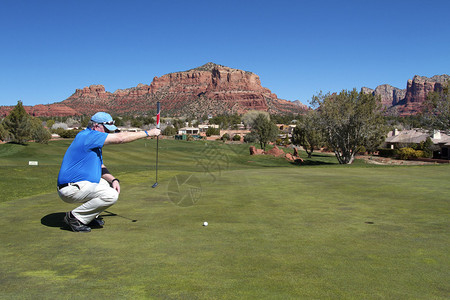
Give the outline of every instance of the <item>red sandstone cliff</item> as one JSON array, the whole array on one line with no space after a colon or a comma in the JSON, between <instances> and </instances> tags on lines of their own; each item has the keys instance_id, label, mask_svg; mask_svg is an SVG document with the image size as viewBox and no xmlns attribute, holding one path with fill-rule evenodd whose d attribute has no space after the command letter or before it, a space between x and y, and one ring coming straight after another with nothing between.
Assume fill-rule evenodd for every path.
<instances>
[{"instance_id":1,"label":"red sandstone cliff","mask_svg":"<svg viewBox=\"0 0 450 300\"><path fill-rule=\"evenodd\" d=\"M437 92L441 91L445 83L450 81L450 75L436 75L430 78L424 76L420 76L416 75L413 79L408 80L407 84L406 95L404 99L399 106L399 110L400 114L415 114L422 111L424 102L430 92Z\"/></svg>"},{"instance_id":2,"label":"red sandstone cliff","mask_svg":"<svg viewBox=\"0 0 450 300\"><path fill-rule=\"evenodd\" d=\"M423 104L430 92L436 91L440 91L445 83L450 81L450 75L437 75L430 78L416 75L413 79L407 80L407 89L401 89L385 84L379 86L374 90L363 86L362 91L366 93L370 93L377 96L380 96L383 107L393 111L400 115L412 115L422 112Z\"/></svg>"},{"instance_id":3,"label":"red sandstone cliff","mask_svg":"<svg viewBox=\"0 0 450 300\"><path fill-rule=\"evenodd\" d=\"M113 93L107 92L102 85L94 85L77 90L74 94L61 103L72 108L83 114L91 114L96 111L101 110L119 114L128 113L136 114L149 112L154 109L157 101L161 101L164 111L173 115L179 115L192 114L196 115L230 113L244 113L249 110L260 110L272 113L298 113L308 108L279 98L268 89L261 86L259 76L253 73L218 65L212 63L208 63L200 67L187 71L172 73L154 78L150 85L140 84L136 87L122 90L118 90Z\"/></svg>"},{"instance_id":4,"label":"red sandstone cliff","mask_svg":"<svg viewBox=\"0 0 450 300\"><path fill-rule=\"evenodd\" d=\"M150 85L140 84L132 88L117 90L113 93L106 91L103 85L94 85L76 90L74 94L62 102L47 105L25 106L27 112L35 116L67 116L83 114L89 115L101 110L117 114L139 114L154 113L157 101L161 101L165 113L176 116L233 113L241 114L249 110L256 110L267 111L271 113L297 113L302 112L308 108L299 101L292 102L280 99L268 89L261 86L259 76L254 73L231 68L212 63L208 63L200 67L186 71L167 74L160 77L155 77ZM406 89L399 89L386 84L376 87L376 89L362 88L364 92L380 96L384 107L394 111L401 115L415 114L421 111L422 104L429 92L440 90L445 82L450 80L450 75L437 75L430 78L415 75L412 80L408 80ZM0 106L0 116L6 116L13 107Z\"/></svg>"}]
</instances>

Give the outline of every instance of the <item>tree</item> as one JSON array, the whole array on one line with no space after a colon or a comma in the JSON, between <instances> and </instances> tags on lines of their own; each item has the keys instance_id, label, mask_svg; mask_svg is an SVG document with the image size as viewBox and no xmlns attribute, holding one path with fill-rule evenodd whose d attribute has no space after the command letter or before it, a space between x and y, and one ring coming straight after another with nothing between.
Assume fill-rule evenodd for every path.
<instances>
[{"instance_id":1,"label":"tree","mask_svg":"<svg viewBox=\"0 0 450 300\"><path fill-rule=\"evenodd\" d=\"M177 130L172 126L170 125L166 127L162 132L163 135L166 136L173 136L177 134Z\"/></svg>"},{"instance_id":2,"label":"tree","mask_svg":"<svg viewBox=\"0 0 450 300\"><path fill-rule=\"evenodd\" d=\"M253 122L251 133L255 136L260 144L261 148L265 150L267 143L273 141L277 138L278 134L278 128L275 124L270 121L268 114L261 113L257 115Z\"/></svg>"},{"instance_id":3,"label":"tree","mask_svg":"<svg viewBox=\"0 0 450 300\"><path fill-rule=\"evenodd\" d=\"M301 146L305 151L310 159L314 150L314 149L319 147L323 142L323 137L320 126L320 122L318 118L318 113L315 111L309 111L298 121L296 126L293 131L292 138L292 143Z\"/></svg>"},{"instance_id":4,"label":"tree","mask_svg":"<svg viewBox=\"0 0 450 300\"><path fill-rule=\"evenodd\" d=\"M7 117L3 121L3 126L6 131L8 131L9 141L20 144L24 144L31 138L32 128L31 121L31 117L25 110L21 101L18 101L17 105L13 108Z\"/></svg>"},{"instance_id":5,"label":"tree","mask_svg":"<svg viewBox=\"0 0 450 300\"><path fill-rule=\"evenodd\" d=\"M424 104L425 106L424 111L422 115L426 123L426 128L433 130L439 130L445 133L450 133L450 95L449 93L450 83L446 83L441 91L436 91L428 94L427 99Z\"/></svg>"},{"instance_id":6,"label":"tree","mask_svg":"<svg viewBox=\"0 0 450 300\"><path fill-rule=\"evenodd\" d=\"M42 121L40 119L36 118L31 118L31 124L32 128L31 137L35 142L47 144L48 142L51 138L51 133L42 125Z\"/></svg>"},{"instance_id":7,"label":"tree","mask_svg":"<svg viewBox=\"0 0 450 300\"><path fill-rule=\"evenodd\" d=\"M209 127L208 128L206 131L206 136L209 137L213 135L220 135L220 130L219 128Z\"/></svg>"},{"instance_id":8,"label":"tree","mask_svg":"<svg viewBox=\"0 0 450 300\"><path fill-rule=\"evenodd\" d=\"M8 139L9 138L9 134L7 130L6 131L2 124L0 121L0 140L2 140L3 141Z\"/></svg>"},{"instance_id":9,"label":"tree","mask_svg":"<svg viewBox=\"0 0 450 300\"><path fill-rule=\"evenodd\" d=\"M255 120L258 116L262 114L263 115L270 120L270 116L269 113L261 111L251 110L247 112L242 116L242 121L245 125L248 128L252 127Z\"/></svg>"},{"instance_id":10,"label":"tree","mask_svg":"<svg viewBox=\"0 0 450 300\"><path fill-rule=\"evenodd\" d=\"M370 94L359 93L354 89L351 91L344 90L339 94L329 94L323 95L321 91L317 96L313 96L311 104L316 107L319 115L320 123L325 139L334 152L340 164L351 164L357 152L362 146L366 147L375 141L379 141L386 135L387 131L382 113L380 98Z\"/></svg>"}]
</instances>

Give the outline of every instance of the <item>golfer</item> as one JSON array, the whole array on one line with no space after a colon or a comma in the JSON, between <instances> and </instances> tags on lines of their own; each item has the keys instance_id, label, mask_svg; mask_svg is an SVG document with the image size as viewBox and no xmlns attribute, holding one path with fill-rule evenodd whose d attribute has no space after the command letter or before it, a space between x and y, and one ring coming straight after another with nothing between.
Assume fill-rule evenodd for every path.
<instances>
[{"instance_id":1,"label":"golfer","mask_svg":"<svg viewBox=\"0 0 450 300\"><path fill-rule=\"evenodd\" d=\"M117 129L110 114L103 112L96 112L92 117L86 129L77 134L74 140L67 150L62 162L58 177L57 186L58 195L64 201L68 203L82 204L66 214L63 221L75 232L90 232L92 227L103 227L104 223L103 219L99 218L99 214L115 203L118 199L120 192L120 181L111 174L103 163L102 150L103 146L111 144L115 144L126 143L151 136L156 136L160 134L160 130L155 128L149 131L135 132L124 132L114 133Z\"/></svg>"}]
</instances>

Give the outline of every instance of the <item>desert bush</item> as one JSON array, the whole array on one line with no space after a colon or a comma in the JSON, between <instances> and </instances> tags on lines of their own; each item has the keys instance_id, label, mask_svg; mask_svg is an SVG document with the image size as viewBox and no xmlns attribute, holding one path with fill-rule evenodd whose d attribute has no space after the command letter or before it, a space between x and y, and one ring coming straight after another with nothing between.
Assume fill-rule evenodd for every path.
<instances>
[{"instance_id":1,"label":"desert bush","mask_svg":"<svg viewBox=\"0 0 450 300\"><path fill-rule=\"evenodd\" d=\"M257 137L253 134L251 133L249 133L245 135L244 138L244 142L249 143L255 143L257 141Z\"/></svg>"},{"instance_id":2,"label":"desert bush","mask_svg":"<svg viewBox=\"0 0 450 300\"><path fill-rule=\"evenodd\" d=\"M409 147L405 147L398 150L398 154L400 159L404 160L417 158L419 153L418 152L420 151L414 150L415 149ZM421 152L423 152L422 150Z\"/></svg>"},{"instance_id":3,"label":"desert bush","mask_svg":"<svg viewBox=\"0 0 450 300\"><path fill-rule=\"evenodd\" d=\"M224 141L230 140L230 135L228 133L224 133L226 134L222 135L221 139Z\"/></svg>"},{"instance_id":4,"label":"desert bush","mask_svg":"<svg viewBox=\"0 0 450 300\"><path fill-rule=\"evenodd\" d=\"M210 136L214 135L218 135L220 134L220 130L219 128L209 127L206 131L206 136L210 137Z\"/></svg>"},{"instance_id":5,"label":"desert bush","mask_svg":"<svg viewBox=\"0 0 450 300\"><path fill-rule=\"evenodd\" d=\"M384 157L393 157L397 156L397 151L396 149L384 148L378 148L379 156Z\"/></svg>"},{"instance_id":6,"label":"desert bush","mask_svg":"<svg viewBox=\"0 0 450 300\"><path fill-rule=\"evenodd\" d=\"M166 127L162 132L163 135L166 136L173 136L177 134L177 130L172 126L170 125Z\"/></svg>"},{"instance_id":7,"label":"desert bush","mask_svg":"<svg viewBox=\"0 0 450 300\"><path fill-rule=\"evenodd\" d=\"M70 130L65 130L61 128L59 128L55 130L55 133L59 135L62 138L75 138L75 137L81 130L76 129Z\"/></svg>"}]
</instances>

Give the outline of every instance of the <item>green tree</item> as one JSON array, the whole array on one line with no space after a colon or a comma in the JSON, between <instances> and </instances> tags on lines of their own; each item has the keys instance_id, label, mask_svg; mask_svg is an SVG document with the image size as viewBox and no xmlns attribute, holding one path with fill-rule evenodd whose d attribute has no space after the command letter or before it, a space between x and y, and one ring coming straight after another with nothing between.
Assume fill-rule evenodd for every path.
<instances>
[{"instance_id":1,"label":"green tree","mask_svg":"<svg viewBox=\"0 0 450 300\"><path fill-rule=\"evenodd\" d=\"M380 98L370 94L359 93L354 89L351 91L344 90L338 94L329 94L323 95L322 92L312 98L311 104L318 108L320 123L325 139L334 152L340 164L351 164L358 150L362 146L366 147L375 141L378 141L387 134L387 128L382 114Z\"/></svg>"},{"instance_id":2,"label":"green tree","mask_svg":"<svg viewBox=\"0 0 450 300\"><path fill-rule=\"evenodd\" d=\"M52 127L55 123L55 120L51 119L50 119L46 121L46 126L50 131Z\"/></svg>"},{"instance_id":3,"label":"green tree","mask_svg":"<svg viewBox=\"0 0 450 300\"><path fill-rule=\"evenodd\" d=\"M35 142L47 144L48 142L51 138L51 133L42 125L42 121L40 119L36 118L32 118L31 120L31 124L32 128L31 137Z\"/></svg>"},{"instance_id":4,"label":"green tree","mask_svg":"<svg viewBox=\"0 0 450 300\"><path fill-rule=\"evenodd\" d=\"M263 114L261 113L254 119L251 132L257 139L260 144L261 148L265 150L267 143L275 141L278 135L278 128L275 124L270 121L268 114Z\"/></svg>"},{"instance_id":5,"label":"green tree","mask_svg":"<svg viewBox=\"0 0 450 300\"><path fill-rule=\"evenodd\" d=\"M247 112L242 116L242 121L247 128L253 127L252 126L256 118L261 114L265 116L270 120L270 116L269 113L261 111L251 110Z\"/></svg>"},{"instance_id":6,"label":"green tree","mask_svg":"<svg viewBox=\"0 0 450 300\"><path fill-rule=\"evenodd\" d=\"M8 131L9 141L20 144L25 144L31 137L32 130L31 117L25 110L21 101L18 101L17 105L13 108L7 117L3 121L3 125L4 129Z\"/></svg>"},{"instance_id":7,"label":"green tree","mask_svg":"<svg viewBox=\"0 0 450 300\"><path fill-rule=\"evenodd\" d=\"M9 139L9 135L8 131L4 128L1 122L0 123L0 140L4 141L5 140Z\"/></svg>"},{"instance_id":8,"label":"green tree","mask_svg":"<svg viewBox=\"0 0 450 300\"><path fill-rule=\"evenodd\" d=\"M220 130L219 128L209 127L208 128L206 131L206 136L211 137L209 136L216 135L220 135Z\"/></svg>"},{"instance_id":9,"label":"green tree","mask_svg":"<svg viewBox=\"0 0 450 300\"><path fill-rule=\"evenodd\" d=\"M306 151L308 158L311 158L313 151L317 148L323 144L323 137L317 111L308 111L304 116L300 117L298 122L292 133L292 144L300 146Z\"/></svg>"},{"instance_id":10,"label":"green tree","mask_svg":"<svg viewBox=\"0 0 450 300\"><path fill-rule=\"evenodd\" d=\"M428 94L427 99L424 104L424 111L422 115L426 123L426 128L433 130L439 130L445 133L450 133L450 95L449 93L450 83L446 83L441 91L436 91Z\"/></svg>"},{"instance_id":11,"label":"green tree","mask_svg":"<svg viewBox=\"0 0 450 300\"><path fill-rule=\"evenodd\" d=\"M173 136L177 134L177 131L175 127L169 125L169 126L166 127L162 132L163 135L166 136Z\"/></svg>"}]
</instances>

